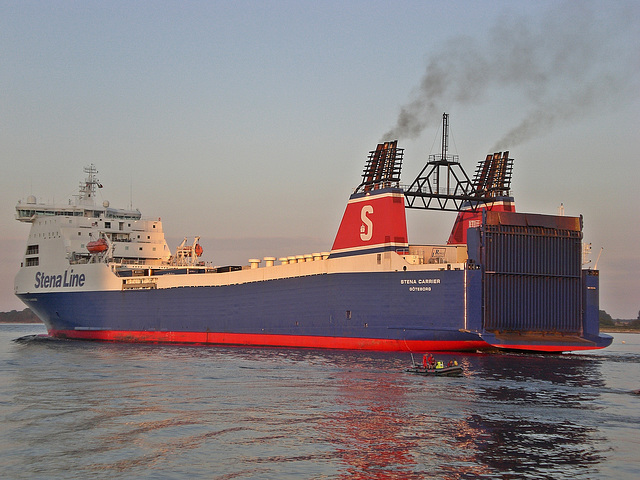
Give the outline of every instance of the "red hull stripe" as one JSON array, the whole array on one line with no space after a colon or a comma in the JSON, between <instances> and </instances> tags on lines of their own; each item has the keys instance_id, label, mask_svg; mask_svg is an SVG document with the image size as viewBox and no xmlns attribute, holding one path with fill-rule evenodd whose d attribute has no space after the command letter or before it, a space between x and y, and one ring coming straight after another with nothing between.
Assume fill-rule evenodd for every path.
<instances>
[{"instance_id":1,"label":"red hull stripe","mask_svg":"<svg viewBox=\"0 0 640 480\"><path fill-rule=\"evenodd\" d=\"M412 340L361 338L282 335L249 334L203 332L167 332L133 331L99 330L50 330L49 334L54 337L61 338L139 343L174 343L283 347L387 351L453 351L485 349L490 345L483 341L454 341Z\"/></svg>"}]
</instances>

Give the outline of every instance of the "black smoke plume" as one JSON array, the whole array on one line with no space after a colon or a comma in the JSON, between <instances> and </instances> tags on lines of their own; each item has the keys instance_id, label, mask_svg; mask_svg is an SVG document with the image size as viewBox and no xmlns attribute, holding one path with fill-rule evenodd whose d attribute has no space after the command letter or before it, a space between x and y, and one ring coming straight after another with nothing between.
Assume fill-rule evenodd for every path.
<instances>
[{"instance_id":1,"label":"black smoke plume","mask_svg":"<svg viewBox=\"0 0 640 480\"><path fill-rule=\"evenodd\" d=\"M396 125L383 135L383 139L417 138L425 128L439 124L443 112L455 105L479 104L491 93L491 99L498 98L495 91L509 91L511 98L519 99L513 110L522 119L496 142L491 151L508 149L548 130L557 122L575 120L605 109L611 109L637 90L640 67L640 53L637 33L640 29L640 6L634 3L608 2L570 2L553 9L536 22L528 18L504 18L491 28L485 40L462 37L453 38L428 59L426 71L410 101L401 108Z\"/></svg>"}]
</instances>

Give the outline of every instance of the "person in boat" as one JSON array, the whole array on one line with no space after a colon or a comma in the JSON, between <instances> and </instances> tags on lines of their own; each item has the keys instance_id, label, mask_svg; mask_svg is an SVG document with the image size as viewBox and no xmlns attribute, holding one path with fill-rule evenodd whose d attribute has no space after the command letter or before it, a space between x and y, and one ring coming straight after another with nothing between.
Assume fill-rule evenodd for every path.
<instances>
[{"instance_id":1,"label":"person in boat","mask_svg":"<svg viewBox=\"0 0 640 480\"><path fill-rule=\"evenodd\" d=\"M438 361L436 364L435 368L437 369L441 369L444 368L444 363L442 361Z\"/></svg>"},{"instance_id":2,"label":"person in boat","mask_svg":"<svg viewBox=\"0 0 640 480\"><path fill-rule=\"evenodd\" d=\"M430 354L425 353L423 357L423 366L425 369L428 368L433 368L433 367L435 363L434 357L429 353Z\"/></svg>"}]
</instances>

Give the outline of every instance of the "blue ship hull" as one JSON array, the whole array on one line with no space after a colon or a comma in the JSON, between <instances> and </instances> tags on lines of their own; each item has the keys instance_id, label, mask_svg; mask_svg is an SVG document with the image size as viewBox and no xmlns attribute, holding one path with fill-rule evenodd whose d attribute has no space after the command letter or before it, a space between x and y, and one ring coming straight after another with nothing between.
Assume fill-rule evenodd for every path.
<instances>
[{"instance_id":1,"label":"blue ship hull","mask_svg":"<svg viewBox=\"0 0 640 480\"><path fill-rule=\"evenodd\" d=\"M210 287L189 287L153 290L52 293L21 295L22 300L41 317L52 335L67 337L143 341L183 341L191 343L220 343L331 348L360 348L387 350L444 349L476 349L488 345L468 329L470 322L479 325L478 311L473 316L468 303L466 325L464 297L471 299L480 295L479 282L468 279L465 296L464 271L437 271L433 272L398 272L326 274L234 285Z\"/></svg>"},{"instance_id":2,"label":"blue ship hull","mask_svg":"<svg viewBox=\"0 0 640 480\"><path fill-rule=\"evenodd\" d=\"M531 350L558 351L601 348L611 343L608 336L595 336L590 339L565 335L541 337L523 335L502 337L482 330L482 272L478 270L457 271L353 273L325 274L235 285L142 290L52 293L21 295L21 299L42 318L52 336L68 338L139 342L156 342L323 348L337 348L400 351L422 351L479 350L497 347Z\"/></svg>"}]
</instances>

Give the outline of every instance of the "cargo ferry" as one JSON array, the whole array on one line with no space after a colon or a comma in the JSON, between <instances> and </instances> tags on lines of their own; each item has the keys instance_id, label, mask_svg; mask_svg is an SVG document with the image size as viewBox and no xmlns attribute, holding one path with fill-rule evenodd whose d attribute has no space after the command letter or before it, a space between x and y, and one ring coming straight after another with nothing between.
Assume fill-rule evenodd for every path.
<instances>
[{"instance_id":1,"label":"cargo ferry","mask_svg":"<svg viewBox=\"0 0 640 480\"><path fill-rule=\"evenodd\" d=\"M448 116L443 116L442 152L432 156L411 186L401 186L400 175L404 154L395 141L382 143L368 155L360 184L350 196L332 247L326 251L249 259L246 265L213 265L202 261L200 239L185 240L173 252L166 243L160 218L144 218L138 210L112 208L108 202L97 203L96 190L101 187L94 164L87 167L77 196L62 205L38 203L33 195L16 205L16 219L31 225L23 260L15 281L15 294L42 319L51 337L86 340L396 351L469 351L499 349L556 352L596 349L608 346L613 338L599 333L599 271L582 267L582 218L517 212L509 190L513 160L506 151L486 156L470 180L456 157L448 153ZM405 211L410 208L459 212L448 240L440 244L416 245L408 242Z\"/></svg>"}]
</instances>

